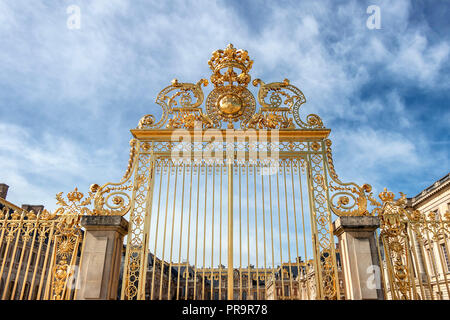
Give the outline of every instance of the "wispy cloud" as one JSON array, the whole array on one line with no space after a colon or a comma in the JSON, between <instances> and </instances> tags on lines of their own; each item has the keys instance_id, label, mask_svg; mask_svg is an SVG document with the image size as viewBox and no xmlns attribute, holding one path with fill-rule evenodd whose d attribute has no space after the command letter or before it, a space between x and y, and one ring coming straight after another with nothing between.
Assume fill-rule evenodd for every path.
<instances>
[{"instance_id":1,"label":"wispy cloud","mask_svg":"<svg viewBox=\"0 0 450 320\"><path fill-rule=\"evenodd\" d=\"M129 132L143 114L152 113L159 117L161 109L153 103L157 93L175 77L184 82L194 82L211 74L206 63L212 51L229 43L247 49L254 60L252 75L270 82L288 78L304 92L308 102L302 107L301 114L318 113L332 130L337 171L347 179L384 186L413 195L448 171L448 106L450 33L436 32L418 4L410 1L378 1L382 15L382 30L367 30L366 25L368 3L358 1L336 2L294 1L266 3L262 8L258 2L175 1L79 1L48 3L21 1L0 1L0 139L1 151L0 180L11 186L10 200L18 203L31 202L54 206L53 195L58 191L71 191L75 185L86 187L91 183L119 180L127 162ZM66 8L73 3L81 7L81 30L68 30ZM441 29L449 30L449 22L441 20ZM430 111L441 116L431 120Z\"/></svg>"}]
</instances>

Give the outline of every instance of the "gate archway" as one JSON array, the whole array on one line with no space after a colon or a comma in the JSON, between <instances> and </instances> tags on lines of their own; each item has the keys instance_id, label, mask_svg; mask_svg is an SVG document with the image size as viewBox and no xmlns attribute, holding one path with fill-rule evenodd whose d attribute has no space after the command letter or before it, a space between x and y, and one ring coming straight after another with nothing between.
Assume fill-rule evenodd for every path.
<instances>
[{"instance_id":1,"label":"gate archway","mask_svg":"<svg viewBox=\"0 0 450 320\"><path fill-rule=\"evenodd\" d=\"M229 45L226 49L215 51L208 63L213 72L210 79L214 87L205 100L202 87L208 86L208 80L202 79L195 84L175 81L158 94L156 101L162 108L162 118L158 121L151 115L144 116L132 134L129 166L121 182L95 186L95 214L129 214L130 226L127 242L121 293L122 299L340 299L342 292L339 279L339 260L332 228L332 215L366 215L370 186L340 182L334 170L331 153L330 129L325 128L319 116L310 113L303 122L299 112L300 106L307 101L302 92L287 80L266 84L258 78L251 83L259 89L256 99L248 89L252 64L247 52Z\"/></svg>"}]
</instances>

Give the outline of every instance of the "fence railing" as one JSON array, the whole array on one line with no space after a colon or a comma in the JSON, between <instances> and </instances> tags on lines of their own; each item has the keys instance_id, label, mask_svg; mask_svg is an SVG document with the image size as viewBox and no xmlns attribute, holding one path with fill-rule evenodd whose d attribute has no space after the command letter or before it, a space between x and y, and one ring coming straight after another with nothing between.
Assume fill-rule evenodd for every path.
<instances>
[{"instance_id":1,"label":"fence railing","mask_svg":"<svg viewBox=\"0 0 450 320\"><path fill-rule=\"evenodd\" d=\"M424 213L406 207L406 198L403 194L400 199L394 201L394 193L385 191L380 196L384 202L379 213L381 225L380 232L380 238L384 257L383 261L382 274L386 299L403 299L448 300L450 296L450 265L449 254L450 214L448 210L442 217L434 212Z\"/></svg>"},{"instance_id":2,"label":"fence railing","mask_svg":"<svg viewBox=\"0 0 450 320\"><path fill-rule=\"evenodd\" d=\"M51 300L74 299L76 294L76 279L83 241L83 231L79 225L81 214L67 212L59 209L52 214L45 210L41 212L28 211L18 207L0 197L0 300Z\"/></svg>"}]
</instances>

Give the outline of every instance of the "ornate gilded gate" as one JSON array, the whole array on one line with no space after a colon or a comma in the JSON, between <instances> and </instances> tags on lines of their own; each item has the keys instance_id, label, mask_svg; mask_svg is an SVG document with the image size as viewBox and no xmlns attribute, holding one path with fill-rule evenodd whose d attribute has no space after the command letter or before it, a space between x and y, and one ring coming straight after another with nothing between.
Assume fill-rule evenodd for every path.
<instances>
[{"instance_id":1,"label":"ornate gilded gate","mask_svg":"<svg viewBox=\"0 0 450 320\"><path fill-rule=\"evenodd\" d=\"M450 244L450 215L448 211L441 216L435 212L424 213L407 206L406 195L402 193L400 199L394 199L394 193L385 190L379 196L381 203L373 202L377 206L376 211L381 221L379 241L382 250L379 254L385 257L380 259L383 263L381 272L385 295L385 299L402 300L450 300L450 264L448 256Z\"/></svg>"},{"instance_id":2,"label":"ornate gilded gate","mask_svg":"<svg viewBox=\"0 0 450 320\"><path fill-rule=\"evenodd\" d=\"M90 203L94 194L92 193L82 201L83 194L76 189L67 195L67 201L62 196L62 192L56 195L58 207L52 214L45 209L41 212L28 211L0 198L0 300L68 300L75 299L77 290L77 273L80 260L82 256L82 247L84 234L80 224L81 217L90 212L85 206Z\"/></svg>"},{"instance_id":3,"label":"ornate gilded gate","mask_svg":"<svg viewBox=\"0 0 450 320\"><path fill-rule=\"evenodd\" d=\"M209 82L203 78L195 84L175 81L158 94L156 101L162 108L162 117L157 123L152 115L144 116L132 133L129 167L121 182L95 186L94 214L110 214L129 215L130 229L127 240L121 294L122 299L340 299L342 292L340 285L338 259L332 228L332 215L366 215L370 185L359 186L353 183L341 183L334 170L331 154L330 130L325 128L319 116L310 113L303 122L299 113L300 106L306 101L302 92L287 80L266 84L258 78L251 83L259 88L256 100L247 87L250 82L249 72L253 63L247 52L229 45L226 49L215 51L209 61L214 89L208 94L203 111L203 89Z\"/></svg>"},{"instance_id":4,"label":"ornate gilded gate","mask_svg":"<svg viewBox=\"0 0 450 320\"><path fill-rule=\"evenodd\" d=\"M77 292L77 267L82 264L84 231L79 223L84 215L113 215L126 216L130 223L123 266L121 299L342 299L344 290L340 266L340 255L332 229L333 216L379 216L381 224L378 244L382 283L386 299L448 299L450 292L450 265L448 258L450 214L440 217L405 209L405 195L396 201L393 194L387 191L380 193L381 203L373 198L370 184L341 183L334 169L329 135L330 129L325 128L319 116L310 113L303 122L299 110L306 100L302 92L287 80L266 84L257 78L251 83L259 88L256 99L248 88L252 61L245 50L237 50L230 44L226 49L215 51L208 63L213 72L210 79L214 87L207 97L203 108L204 95L202 87L208 86L208 80L202 79L195 84L174 81L158 94L156 101L162 108L162 117L157 123L152 115L143 116L133 133L128 167L121 181L100 186L94 183L86 197L76 189L63 200L62 193L57 194L58 209L54 212L28 212L0 198L0 299L75 299ZM369 213L368 204L373 207Z\"/></svg>"}]
</instances>

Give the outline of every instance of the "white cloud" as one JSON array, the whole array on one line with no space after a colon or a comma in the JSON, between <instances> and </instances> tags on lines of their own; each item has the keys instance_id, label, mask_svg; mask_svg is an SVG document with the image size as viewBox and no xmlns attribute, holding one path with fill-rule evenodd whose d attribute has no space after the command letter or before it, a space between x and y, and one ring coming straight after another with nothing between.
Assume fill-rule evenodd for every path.
<instances>
[{"instance_id":1,"label":"white cloud","mask_svg":"<svg viewBox=\"0 0 450 320\"><path fill-rule=\"evenodd\" d=\"M427 86L442 85L437 83L439 72L444 62L446 62L449 56L450 48L449 44L447 42L443 42L436 45L429 45L426 36L418 33L412 35L407 35L404 40L403 40L397 53L388 68L398 75L410 80L415 80L419 82L419 84ZM444 84L448 85L448 81Z\"/></svg>"},{"instance_id":2,"label":"white cloud","mask_svg":"<svg viewBox=\"0 0 450 320\"><path fill-rule=\"evenodd\" d=\"M90 179L94 176L103 175L103 179L109 179L111 174L119 178L120 172L115 167L115 159L109 150L99 150L91 154L75 141L59 137L51 136L44 131L41 137L34 136L29 129L10 124L0 123L0 164L0 181L10 186L8 197L12 203L22 203L43 204L49 208L55 208L54 195L60 191L67 192L72 190L58 189L78 186L80 190L87 192L89 184L94 182ZM110 163L103 160L107 158L111 159Z\"/></svg>"},{"instance_id":3,"label":"white cloud","mask_svg":"<svg viewBox=\"0 0 450 320\"><path fill-rule=\"evenodd\" d=\"M430 41L424 21L412 25L409 20L411 7L409 1L379 1L382 12L382 29L370 31L366 27L366 8L359 1L350 1L344 4L307 2L269 5L263 16L252 16L250 12L240 16L224 2L197 1L172 3L157 1L151 3L118 1L79 1L82 17L80 30L67 30L65 5L53 7L39 3L12 2L0 1L0 35L3 39L0 54L0 85L12 90L24 101L18 112L4 107L16 108L7 93L0 91L0 105L4 132L8 132L8 139L0 136L1 153L3 166L2 177L9 177L12 190L35 190L31 192L18 191L17 198L20 203L32 194L37 203L47 188L74 186L79 180L84 183L108 181L120 176L128 153L128 128L135 125L142 115L148 113L160 114L160 108L151 102L159 91L176 77L183 82L194 82L210 74L207 64L211 52L229 43L247 49L254 60L253 77L261 77L265 82L279 81L288 78L305 93L308 102L302 108L302 114L318 113L329 127L335 122L351 123L356 126L352 132L333 131L335 144L340 146L335 158L336 166L350 164L344 171L349 177L383 179L379 164L390 163L393 167L418 168L423 158L417 151L424 138L421 132L409 136L401 131L421 120L410 116L399 116L409 112L398 88L393 88L386 95L367 98L362 92L362 87L374 81L374 70L381 71L380 85L386 79L396 79L399 86L413 84L423 88L448 89L449 82L442 70L448 64L449 40ZM387 114L398 121L398 125L387 129L381 117ZM81 180L67 172L83 172L86 176ZM245 20L258 18L255 30ZM60 125L68 131L59 130L61 137L56 136ZM39 180L55 186L39 185ZM433 160L426 160L427 165L433 166ZM32 125L23 118L33 119ZM5 127L7 121L15 123ZM25 109L26 117L20 115ZM29 150L28 155L20 150Z\"/></svg>"}]
</instances>

